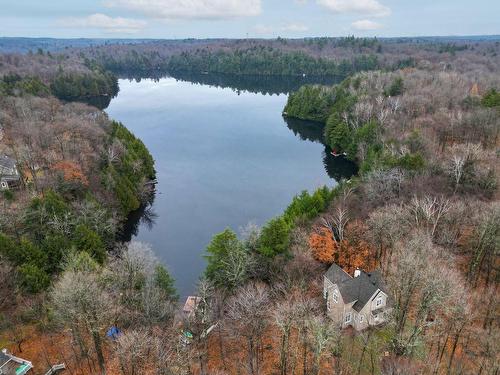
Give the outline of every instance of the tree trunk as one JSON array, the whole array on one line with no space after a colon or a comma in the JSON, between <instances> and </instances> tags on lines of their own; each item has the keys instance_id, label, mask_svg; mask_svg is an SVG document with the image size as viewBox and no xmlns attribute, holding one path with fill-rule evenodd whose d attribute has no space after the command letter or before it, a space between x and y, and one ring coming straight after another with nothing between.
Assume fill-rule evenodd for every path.
<instances>
[{"instance_id":1,"label":"tree trunk","mask_svg":"<svg viewBox=\"0 0 500 375\"><path fill-rule=\"evenodd\" d=\"M362 364L366 351L371 334L371 331L368 332L368 338L367 336L366 341L364 340L363 339L364 343L361 355L359 360L357 372L358 375L361 373L361 368Z\"/></svg>"},{"instance_id":2,"label":"tree trunk","mask_svg":"<svg viewBox=\"0 0 500 375\"><path fill-rule=\"evenodd\" d=\"M441 348L441 353L440 351L438 362L435 369L434 374L437 374L442 361L443 356L446 349L446 345L447 345L449 337L449 330L448 328L446 337Z\"/></svg>"},{"instance_id":3,"label":"tree trunk","mask_svg":"<svg viewBox=\"0 0 500 375\"><path fill-rule=\"evenodd\" d=\"M227 370L227 365L224 352L223 343L222 330L221 325L220 323L218 328L219 338L219 349L221 358L223 365L224 370Z\"/></svg>"},{"instance_id":4,"label":"tree trunk","mask_svg":"<svg viewBox=\"0 0 500 375\"><path fill-rule=\"evenodd\" d=\"M98 331L93 331L92 334L93 339L96 352L98 359L99 366L101 370L101 375L106 375L105 362L104 355L103 355L101 339L100 335Z\"/></svg>"},{"instance_id":5,"label":"tree trunk","mask_svg":"<svg viewBox=\"0 0 500 375\"><path fill-rule=\"evenodd\" d=\"M306 343L304 338L302 345L303 345L303 353L302 357L303 361L303 375L307 375L307 348Z\"/></svg>"},{"instance_id":6,"label":"tree trunk","mask_svg":"<svg viewBox=\"0 0 500 375\"><path fill-rule=\"evenodd\" d=\"M447 375L450 375L454 357L456 349L458 345L459 337L460 339L460 334L462 330L463 326L455 335L453 343L453 345L449 360L448 366Z\"/></svg>"},{"instance_id":7,"label":"tree trunk","mask_svg":"<svg viewBox=\"0 0 500 375\"><path fill-rule=\"evenodd\" d=\"M283 375L287 375L288 359L289 334L289 330L285 330L285 331L282 336L281 340L280 351L280 374Z\"/></svg>"},{"instance_id":8,"label":"tree trunk","mask_svg":"<svg viewBox=\"0 0 500 375\"><path fill-rule=\"evenodd\" d=\"M248 341L248 359L250 372L252 375L256 374L254 372L254 345L253 338L249 338Z\"/></svg>"}]
</instances>

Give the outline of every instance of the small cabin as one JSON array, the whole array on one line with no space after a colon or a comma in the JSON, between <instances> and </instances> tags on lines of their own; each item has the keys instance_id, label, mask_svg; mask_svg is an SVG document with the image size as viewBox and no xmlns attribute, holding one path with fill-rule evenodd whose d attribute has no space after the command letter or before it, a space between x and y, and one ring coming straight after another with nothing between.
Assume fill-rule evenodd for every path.
<instances>
[{"instance_id":1,"label":"small cabin","mask_svg":"<svg viewBox=\"0 0 500 375\"><path fill-rule=\"evenodd\" d=\"M188 296L184 305L183 310L184 315L188 318L191 318L194 314L198 306L201 301L201 298L196 296Z\"/></svg>"},{"instance_id":2,"label":"small cabin","mask_svg":"<svg viewBox=\"0 0 500 375\"><path fill-rule=\"evenodd\" d=\"M16 160L5 155L0 155L0 190L8 190L19 186L21 180L21 176L17 168Z\"/></svg>"}]
</instances>

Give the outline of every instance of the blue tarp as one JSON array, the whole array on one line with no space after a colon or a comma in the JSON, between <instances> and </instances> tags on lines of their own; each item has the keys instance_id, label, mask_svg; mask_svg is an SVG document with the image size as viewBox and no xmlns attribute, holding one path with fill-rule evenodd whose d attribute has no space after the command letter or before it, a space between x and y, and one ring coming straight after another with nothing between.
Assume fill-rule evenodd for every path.
<instances>
[{"instance_id":1,"label":"blue tarp","mask_svg":"<svg viewBox=\"0 0 500 375\"><path fill-rule=\"evenodd\" d=\"M106 336L114 340L116 340L121 334L121 330L115 326L113 326L106 332Z\"/></svg>"}]
</instances>

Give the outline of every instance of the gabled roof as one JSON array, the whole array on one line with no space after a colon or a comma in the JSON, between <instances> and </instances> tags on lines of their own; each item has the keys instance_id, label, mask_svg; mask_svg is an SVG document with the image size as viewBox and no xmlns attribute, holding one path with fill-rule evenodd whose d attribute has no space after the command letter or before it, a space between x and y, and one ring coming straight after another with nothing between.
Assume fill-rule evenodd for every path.
<instances>
[{"instance_id":1,"label":"gabled roof","mask_svg":"<svg viewBox=\"0 0 500 375\"><path fill-rule=\"evenodd\" d=\"M337 285L343 300L347 304L354 302L353 309L359 312L366 305L377 290L386 290L380 273L378 270L370 273L361 272L359 276L353 278L339 267L338 265L333 264L329 269L325 275L332 283Z\"/></svg>"},{"instance_id":2,"label":"gabled roof","mask_svg":"<svg viewBox=\"0 0 500 375\"><path fill-rule=\"evenodd\" d=\"M0 167L7 169L15 169L16 167L16 161L13 159L5 155L0 155Z\"/></svg>"},{"instance_id":3,"label":"gabled roof","mask_svg":"<svg viewBox=\"0 0 500 375\"><path fill-rule=\"evenodd\" d=\"M336 264L334 264L336 263L332 264L328 270L325 275L333 284L337 284L338 285L343 282L352 279L352 277Z\"/></svg>"}]
</instances>

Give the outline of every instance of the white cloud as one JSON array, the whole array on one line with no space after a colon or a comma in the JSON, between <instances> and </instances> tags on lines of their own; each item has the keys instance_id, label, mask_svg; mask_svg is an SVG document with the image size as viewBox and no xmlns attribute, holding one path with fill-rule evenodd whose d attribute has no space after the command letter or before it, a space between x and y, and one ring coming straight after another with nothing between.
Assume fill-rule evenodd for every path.
<instances>
[{"instance_id":1,"label":"white cloud","mask_svg":"<svg viewBox=\"0 0 500 375\"><path fill-rule=\"evenodd\" d=\"M59 20L59 25L66 27L91 28L95 28L114 33L135 33L146 27L146 21L127 18L117 17L112 17L99 13L84 17L70 17Z\"/></svg>"},{"instance_id":2,"label":"white cloud","mask_svg":"<svg viewBox=\"0 0 500 375\"><path fill-rule=\"evenodd\" d=\"M255 16L261 14L261 0L105 0L105 5L109 7L120 7L139 12L151 17L169 19L223 19L250 16Z\"/></svg>"},{"instance_id":3,"label":"white cloud","mask_svg":"<svg viewBox=\"0 0 500 375\"><path fill-rule=\"evenodd\" d=\"M355 13L368 15L378 17L382 17L387 16L391 14L391 10L386 6L382 4L377 0L317 0L317 3L324 6L334 13Z\"/></svg>"},{"instance_id":4,"label":"white cloud","mask_svg":"<svg viewBox=\"0 0 500 375\"><path fill-rule=\"evenodd\" d=\"M360 20L352 23L351 25L354 29L362 31L375 30L377 30L383 28L383 25L379 23L369 20Z\"/></svg>"}]
</instances>

